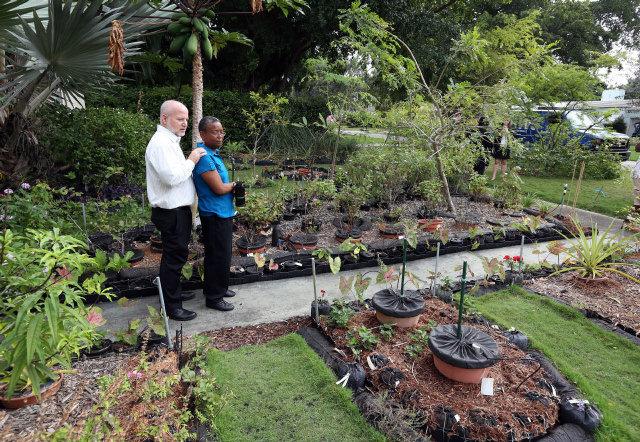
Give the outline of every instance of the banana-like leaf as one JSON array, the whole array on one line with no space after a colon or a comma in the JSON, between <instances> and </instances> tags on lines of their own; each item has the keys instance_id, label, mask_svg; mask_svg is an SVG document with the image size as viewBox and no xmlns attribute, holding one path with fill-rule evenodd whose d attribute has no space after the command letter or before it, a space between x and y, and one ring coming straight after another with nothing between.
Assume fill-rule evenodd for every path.
<instances>
[{"instance_id":1,"label":"banana-like leaf","mask_svg":"<svg viewBox=\"0 0 640 442\"><path fill-rule=\"evenodd\" d=\"M243 44L248 46L252 46L253 42L243 34L238 32L229 32L223 29L220 31L210 31L209 35L209 39L212 45L213 49L213 57L217 57L218 52L225 47L229 43L234 43Z\"/></svg>"}]
</instances>

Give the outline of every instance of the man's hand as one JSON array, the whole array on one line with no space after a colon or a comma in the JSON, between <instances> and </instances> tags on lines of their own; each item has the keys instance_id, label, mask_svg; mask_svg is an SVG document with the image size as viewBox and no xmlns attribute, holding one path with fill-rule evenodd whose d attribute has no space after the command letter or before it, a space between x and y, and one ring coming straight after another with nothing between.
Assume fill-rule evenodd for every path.
<instances>
[{"instance_id":1,"label":"man's hand","mask_svg":"<svg viewBox=\"0 0 640 442\"><path fill-rule=\"evenodd\" d=\"M197 148L192 150L187 159L191 161L195 164L197 164L200 159L201 158L206 155L206 153L205 149L201 148Z\"/></svg>"}]
</instances>

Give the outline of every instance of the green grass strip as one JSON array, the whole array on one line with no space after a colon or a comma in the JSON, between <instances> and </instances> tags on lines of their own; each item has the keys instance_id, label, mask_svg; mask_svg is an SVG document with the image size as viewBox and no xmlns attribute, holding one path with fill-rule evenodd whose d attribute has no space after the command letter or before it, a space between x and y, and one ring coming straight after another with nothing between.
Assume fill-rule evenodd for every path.
<instances>
[{"instance_id":1,"label":"green grass strip","mask_svg":"<svg viewBox=\"0 0 640 442\"><path fill-rule=\"evenodd\" d=\"M603 422L596 435L597 441L640 441L640 347L619 335L605 330L593 323L576 310L553 301L548 298L532 294L519 287L512 288L474 299L472 304L484 317L505 327L515 327L526 334L534 347L542 351L568 379L575 383L591 402L596 404L604 414Z\"/></svg>"},{"instance_id":2,"label":"green grass strip","mask_svg":"<svg viewBox=\"0 0 640 442\"><path fill-rule=\"evenodd\" d=\"M232 392L232 398L215 420L220 441L381 441L385 438L368 424L352 401L350 391L336 385L336 377L299 334L290 334L264 345L246 346L227 352L212 350L208 356L208 364L223 391Z\"/></svg>"}]
</instances>

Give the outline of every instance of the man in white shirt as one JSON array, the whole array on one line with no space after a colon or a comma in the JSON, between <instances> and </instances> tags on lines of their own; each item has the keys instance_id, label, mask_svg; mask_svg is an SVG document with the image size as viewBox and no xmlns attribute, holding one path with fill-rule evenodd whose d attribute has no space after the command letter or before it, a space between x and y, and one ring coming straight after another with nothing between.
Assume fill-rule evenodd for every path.
<instances>
[{"instance_id":1,"label":"man in white shirt","mask_svg":"<svg viewBox=\"0 0 640 442\"><path fill-rule=\"evenodd\" d=\"M192 222L191 207L195 199L195 190L192 178L192 172L195 165L206 153L203 148L195 148L186 160L180 146L180 138L185 135L188 124L188 110L185 105L177 101L170 100L163 103L160 110L160 124L148 144L145 155L146 165L146 179L148 199L152 209L152 221L161 233L163 251L159 271L167 314L173 320L187 321L196 318L196 313L182 308L183 299L180 286L181 271L188 258L188 246L191 234Z\"/></svg>"}]
</instances>

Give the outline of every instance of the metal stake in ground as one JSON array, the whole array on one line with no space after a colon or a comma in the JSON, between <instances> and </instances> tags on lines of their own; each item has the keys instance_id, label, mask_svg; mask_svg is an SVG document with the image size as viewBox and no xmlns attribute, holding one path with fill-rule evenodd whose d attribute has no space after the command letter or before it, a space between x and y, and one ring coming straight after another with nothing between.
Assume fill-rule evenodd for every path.
<instances>
[{"instance_id":1,"label":"metal stake in ground","mask_svg":"<svg viewBox=\"0 0 640 442\"><path fill-rule=\"evenodd\" d=\"M440 244L441 244L438 240L436 253L435 268L434 275L432 285L432 294L434 295L436 294L438 275L439 260L440 254Z\"/></svg>"},{"instance_id":2,"label":"metal stake in ground","mask_svg":"<svg viewBox=\"0 0 640 442\"><path fill-rule=\"evenodd\" d=\"M169 350L173 350L173 343L171 337L168 319L165 307L162 288L160 278L156 277L153 282L158 286L159 295L160 299L161 311L164 321L165 330L167 338Z\"/></svg>"},{"instance_id":3,"label":"metal stake in ground","mask_svg":"<svg viewBox=\"0 0 640 442\"><path fill-rule=\"evenodd\" d=\"M561 202L559 206L559 215L562 215L564 202L565 200L568 189L568 185L566 182L563 187L563 192Z\"/></svg>"},{"instance_id":4,"label":"metal stake in ground","mask_svg":"<svg viewBox=\"0 0 640 442\"><path fill-rule=\"evenodd\" d=\"M402 239L403 243L403 258L402 265L401 286L401 297L404 296L404 282L405 278L406 258L406 240L403 236Z\"/></svg>"},{"instance_id":5,"label":"metal stake in ground","mask_svg":"<svg viewBox=\"0 0 640 442\"><path fill-rule=\"evenodd\" d=\"M86 207L84 201L82 204L82 214L83 224L85 232L87 231L87 224Z\"/></svg>"},{"instance_id":6,"label":"metal stake in ground","mask_svg":"<svg viewBox=\"0 0 640 442\"><path fill-rule=\"evenodd\" d=\"M461 284L460 298L459 305L459 311L457 329L457 336L460 340L462 335L461 333L463 310L463 305L465 293L466 285L467 262L464 260L463 265Z\"/></svg>"},{"instance_id":7,"label":"metal stake in ground","mask_svg":"<svg viewBox=\"0 0 640 442\"><path fill-rule=\"evenodd\" d=\"M521 240L520 251L519 256L518 271L521 275L522 272L523 254L523 249L525 241L525 237L526 236L522 235Z\"/></svg>"},{"instance_id":8,"label":"metal stake in ground","mask_svg":"<svg viewBox=\"0 0 640 442\"><path fill-rule=\"evenodd\" d=\"M315 258L311 258L312 270L313 289L314 291L315 313L315 319L316 323L319 323L319 310L317 294L316 283L316 275Z\"/></svg>"}]
</instances>

